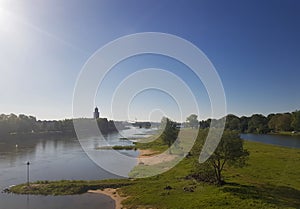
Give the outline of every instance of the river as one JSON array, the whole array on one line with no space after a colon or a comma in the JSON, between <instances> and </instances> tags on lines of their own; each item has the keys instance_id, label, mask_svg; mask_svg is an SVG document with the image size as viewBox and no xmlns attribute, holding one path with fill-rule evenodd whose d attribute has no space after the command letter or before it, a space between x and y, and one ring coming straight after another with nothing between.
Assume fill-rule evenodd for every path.
<instances>
[{"instance_id":1,"label":"river","mask_svg":"<svg viewBox=\"0 0 300 209\"><path fill-rule=\"evenodd\" d=\"M261 134L241 134L241 138L246 140L258 142L280 146L282 146L294 148L300 148L300 136L289 136L279 135Z\"/></svg>"},{"instance_id":2,"label":"river","mask_svg":"<svg viewBox=\"0 0 300 209\"><path fill-rule=\"evenodd\" d=\"M118 176L112 174L102 169L90 160L80 145L77 139L73 138L33 139L21 139L8 140L0 139L0 188L2 189L9 186L26 182L27 171L26 162L30 161L30 181L45 180L60 180L64 179L85 180L90 180L114 178L118 178ZM50 196L20 195L0 193L0 209L63 209L80 209L84 208L89 209L110 209L114 208L114 201L108 196L97 194L87 194L68 196ZM133 142L119 139L122 137L139 138L148 136L146 134L151 132L151 129L139 129L132 127L131 128L120 132L120 134L115 133L107 135L107 140L114 145L129 145ZM101 141L95 138L85 140L85 146L89 147L93 149L100 145ZM133 168L136 164L134 157L130 165L116 165L128 169ZM134 156L138 155L138 151L121 151L129 155ZM105 151L101 151L105 156Z\"/></svg>"}]
</instances>

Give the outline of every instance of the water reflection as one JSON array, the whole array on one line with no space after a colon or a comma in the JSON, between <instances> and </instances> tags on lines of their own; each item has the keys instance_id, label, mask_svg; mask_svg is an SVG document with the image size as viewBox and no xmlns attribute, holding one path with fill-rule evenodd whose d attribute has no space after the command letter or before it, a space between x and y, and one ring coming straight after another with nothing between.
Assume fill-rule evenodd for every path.
<instances>
[{"instance_id":1,"label":"water reflection","mask_svg":"<svg viewBox=\"0 0 300 209\"><path fill-rule=\"evenodd\" d=\"M0 196L0 209L34 209L38 208L45 209L84 209L82 208L89 209L113 209L115 206L114 201L110 197L102 195L96 194L87 194L67 196L45 196L23 195L15 195L9 194L11 195L4 195Z\"/></svg>"},{"instance_id":2,"label":"water reflection","mask_svg":"<svg viewBox=\"0 0 300 209\"><path fill-rule=\"evenodd\" d=\"M116 178L120 178L104 170L92 162L83 151L81 146L76 138L68 137L36 138L25 137L12 136L4 138L0 138L0 190L6 187L12 185L26 182L26 162L30 161L30 181L45 180L56 180L69 179L76 180L81 179L86 180ZM59 209L100 208L114 208L114 202L109 198L103 195L87 194L71 196L61 196L56 197L46 196L33 196L6 194L0 193L0 209L28 208ZM133 142L119 139L123 137L138 138L142 136L137 134L144 134L150 131L145 129L129 129L117 134L111 134L106 136L107 142L112 145L126 145ZM100 146L104 143L96 138L91 138L84 140L88 148L96 152L95 148ZM128 165L123 165L109 158L108 152L101 151L96 154L106 159L107 163L114 163L121 168L123 167L128 169ZM135 156L138 152L131 151L127 152L122 151L125 155ZM133 157L132 166L137 162Z\"/></svg>"},{"instance_id":3,"label":"water reflection","mask_svg":"<svg viewBox=\"0 0 300 209\"><path fill-rule=\"evenodd\" d=\"M252 141L261 142L263 143L276 145L289 147L296 148L300 148L300 136L290 136L276 135L258 134L241 134L241 138Z\"/></svg>"}]
</instances>

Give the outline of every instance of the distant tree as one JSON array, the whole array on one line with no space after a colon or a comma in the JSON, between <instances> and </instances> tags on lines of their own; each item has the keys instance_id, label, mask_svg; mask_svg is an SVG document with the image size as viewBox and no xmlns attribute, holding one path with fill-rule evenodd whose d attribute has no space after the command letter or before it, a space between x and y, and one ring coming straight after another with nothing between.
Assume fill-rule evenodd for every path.
<instances>
[{"instance_id":1,"label":"distant tree","mask_svg":"<svg viewBox=\"0 0 300 209\"><path fill-rule=\"evenodd\" d=\"M43 133L48 134L46 133L56 134L54 133L63 134L74 135L75 133L73 123L73 119L57 120L48 120L50 121L45 120L43 121L39 120L37 121L35 117L22 114L18 116L14 114L7 115L3 114L0 114L0 136L14 134ZM116 132L117 130L114 121L109 121L105 118L99 118L97 121L100 130L104 133ZM90 119L79 118L81 119L74 119L80 121L85 125ZM118 123L118 129L125 129L122 123Z\"/></svg>"},{"instance_id":2,"label":"distant tree","mask_svg":"<svg viewBox=\"0 0 300 209\"><path fill-rule=\"evenodd\" d=\"M240 119L240 130L243 134L244 133L248 130L248 126L249 118L245 116L242 116Z\"/></svg>"},{"instance_id":3,"label":"distant tree","mask_svg":"<svg viewBox=\"0 0 300 209\"><path fill-rule=\"evenodd\" d=\"M226 125L226 117L223 117L219 119L212 119L210 125L211 128L224 128L224 125Z\"/></svg>"},{"instance_id":4,"label":"distant tree","mask_svg":"<svg viewBox=\"0 0 300 209\"><path fill-rule=\"evenodd\" d=\"M167 144L169 148L171 147L171 146L176 140L178 136L178 129L176 127L177 123L170 120L169 118L163 117L161 121L162 126L163 130L162 134L161 135L162 141L166 144ZM169 149L170 153L172 151Z\"/></svg>"},{"instance_id":5,"label":"distant tree","mask_svg":"<svg viewBox=\"0 0 300 209\"><path fill-rule=\"evenodd\" d=\"M291 125L292 119L292 115L289 113L285 113L283 114L277 114L273 115L268 123L268 126L271 130L276 131L291 131L292 129Z\"/></svg>"},{"instance_id":6,"label":"distant tree","mask_svg":"<svg viewBox=\"0 0 300 209\"><path fill-rule=\"evenodd\" d=\"M104 134L108 132L109 128L109 124L107 119L105 118L98 118L97 121L98 127L100 130L102 134Z\"/></svg>"},{"instance_id":7,"label":"distant tree","mask_svg":"<svg viewBox=\"0 0 300 209\"><path fill-rule=\"evenodd\" d=\"M9 128L7 120L8 119L7 115L3 114L1 114L0 117L0 135L4 135L9 133Z\"/></svg>"},{"instance_id":8,"label":"distant tree","mask_svg":"<svg viewBox=\"0 0 300 209\"><path fill-rule=\"evenodd\" d=\"M203 120L199 122L199 125L201 129L205 129L210 127L211 119L206 119L208 120Z\"/></svg>"},{"instance_id":9,"label":"distant tree","mask_svg":"<svg viewBox=\"0 0 300 209\"><path fill-rule=\"evenodd\" d=\"M292 119L292 115L289 113L285 113L283 114L278 118L278 122L277 126L278 130L283 131L291 131L292 129L291 125Z\"/></svg>"},{"instance_id":10,"label":"distant tree","mask_svg":"<svg viewBox=\"0 0 300 209\"><path fill-rule=\"evenodd\" d=\"M199 122L197 118L198 116L196 114L192 114L186 118L187 123L189 126L190 127L194 128L198 128L198 126Z\"/></svg>"},{"instance_id":11,"label":"distant tree","mask_svg":"<svg viewBox=\"0 0 300 209\"><path fill-rule=\"evenodd\" d=\"M296 111L292 113L292 120L291 125L294 131L300 131L300 111Z\"/></svg>"},{"instance_id":12,"label":"distant tree","mask_svg":"<svg viewBox=\"0 0 300 209\"><path fill-rule=\"evenodd\" d=\"M255 114L251 116L248 123L248 130L246 130L250 133L265 133L269 132L268 123L268 119L264 116L260 114Z\"/></svg>"},{"instance_id":13,"label":"distant tree","mask_svg":"<svg viewBox=\"0 0 300 209\"><path fill-rule=\"evenodd\" d=\"M239 117L236 116L232 114L228 114L230 115L227 115L226 120L225 128L229 130L234 130L239 131L240 129L240 121Z\"/></svg>"},{"instance_id":14,"label":"distant tree","mask_svg":"<svg viewBox=\"0 0 300 209\"><path fill-rule=\"evenodd\" d=\"M280 114L273 114L268 116L269 120L268 125L269 129L273 131L278 131L277 128L277 123L278 119L280 116Z\"/></svg>"},{"instance_id":15,"label":"distant tree","mask_svg":"<svg viewBox=\"0 0 300 209\"><path fill-rule=\"evenodd\" d=\"M277 114L272 113L267 116L267 120L269 121Z\"/></svg>"},{"instance_id":16,"label":"distant tree","mask_svg":"<svg viewBox=\"0 0 300 209\"><path fill-rule=\"evenodd\" d=\"M193 173L194 176L198 177L198 179L206 179L205 181L213 182L219 185L224 184L224 180L222 174L223 169L226 165L233 166L242 167L246 165L246 161L249 155L248 151L244 149L243 145L243 141L240 137L238 132L234 131L229 131L225 131L217 148L211 156L203 165L201 163L198 167Z\"/></svg>"},{"instance_id":17,"label":"distant tree","mask_svg":"<svg viewBox=\"0 0 300 209\"><path fill-rule=\"evenodd\" d=\"M62 120L60 124L61 128L60 130L63 131L74 131L73 120L71 119L64 119L66 120Z\"/></svg>"}]
</instances>

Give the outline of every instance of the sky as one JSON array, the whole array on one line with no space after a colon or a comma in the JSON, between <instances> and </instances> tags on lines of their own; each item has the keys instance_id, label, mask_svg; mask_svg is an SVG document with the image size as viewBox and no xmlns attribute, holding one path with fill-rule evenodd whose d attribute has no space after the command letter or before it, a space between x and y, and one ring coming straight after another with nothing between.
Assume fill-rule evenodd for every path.
<instances>
[{"instance_id":1,"label":"sky","mask_svg":"<svg viewBox=\"0 0 300 209\"><path fill-rule=\"evenodd\" d=\"M73 117L72 106L74 90L84 65L95 52L109 42L126 35L144 32L158 32L172 34L187 40L202 50L213 64L222 82L226 96L227 112L240 116L258 113L264 114L293 111L300 108L300 0L264 0L229 1L203 0L196 1L134 0L115 1L87 0L53 0L49 1L31 0L22 1L16 0L0 0L0 113L8 114L12 113L32 115L40 119L61 119ZM157 80L162 80L178 89L176 76L189 87L199 106L199 119L205 119L211 116L211 104L205 87L185 65L171 58L155 55L145 54L128 58L114 66L100 85L93 103L100 108L101 117L118 120L146 120L159 121L163 114L175 120L183 120L195 110L188 106L178 106L178 100L185 100L185 92L178 91L175 98L167 92L156 89L147 89L132 96L129 104L122 104L122 93L116 101L111 100L120 87L123 81L135 74L138 81L134 84L136 88L148 79L156 80L155 77L143 77L140 70L152 68L164 70L174 77L174 81L158 76ZM86 110L91 113L85 117L91 117L94 110Z\"/></svg>"}]
</instances>

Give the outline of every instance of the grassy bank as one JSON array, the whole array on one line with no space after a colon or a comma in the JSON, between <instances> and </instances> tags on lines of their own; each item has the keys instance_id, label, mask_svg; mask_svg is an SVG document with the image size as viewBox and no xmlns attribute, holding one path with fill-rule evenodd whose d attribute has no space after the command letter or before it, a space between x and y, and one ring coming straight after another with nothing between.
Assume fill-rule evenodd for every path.
<instances>
[{"instance_id":1,"label":"grassy bank","mask_svg":"<svg viewBox=\"0 0 300 209\"><path fill-rule=\"evenodd\" d=\"M81 194L86 192L89 190L93 190L109 188L118 188L129 185L133 183L127 179L114 179L112 180L101 180L85 181L75 180L69 181L71 180L51 181L39 181L30 183L30 185L24 184L17 185L10 188L10 192L18 194L27 194L50 195L68 195Z\"/></svg>"},{"instance_id":2,"label":"grassy bank","mask_svg":"<svg viewBox=\"0 0 300 209\"><path fill-rule=\"evenodd\" d=\"M177 208L191 209L198 208L270 208L300 208L300 149L295 149L280 147L253 142L245 141L244 145L250 153L248 166L243 168L225 168L224 175L227 184L221 187L210 185L187 178L193 168L194 163L198 156L194 155L181 161L177 166L166 172L160 175L148 178L131 180L129 179L97 181L63 181L43 183L34 190L26 190L26 186L22 185L11 188L13 192L20 193L43 194L73 194L85 192L89 189L95 189L111 187L116 188L118 186L120 194L129 197L122 202L125 208ZM163 149L163 145L158 141L152 141L148 146L142 143L137 145L141 147L159 151ZM206 137L203 133L199 137ZM185 137L189 137L189 131ZM137 168L144 165L139 165Z\"/></svg>"},{"instance_id":3,"label":"grassy bank","mask_svg":"<svg viewBox=\"0 0 300 209\"><path fill-rule=\"evenodd\" d=\"M300 208L300 150L280 147L251 142L245 142L245 146L250 152L250 156L247 167L243 168L226 168L224 174L227 184L222 187L217 187L212 185L208 185L185 178L189 173L193 166L192 159L186 159L169 171L161 175L155 177L138 180L143 183L128 186L121 189L122 192L131 197L124 201L124 204L132 208L136 208L136 205L146 205L156 208L255 208ZM172 189L169 190L163 189L168 186Z\"/></svg>"},{"instance_id":4,"label":"grassy bank","mask_svg":"<svg viewBox=\"0 0 300 209\"><path fill-rule=\"evenodd\" d=\"M138 149L134 146L129 146L131 145L127 146L122 146L117 145L113 146L104 146L96 148L98 150L112 150L110 149L117 150L134 150Z\"/></svg>"},{"instance_id":5,"label":"grassy bank","mask_svg":"<svg viewBox=\"0 0 300 209\"><path fill-rule=\"evenodd\" d=\"M138 149L147 149L159 152L162 152L169 148L168 147L166 144L165 145L160 137L159 139L159 134L155 135L154 135L147 138L144 138L135 143L135 147Z\"/></svg>"}]
</instances>

